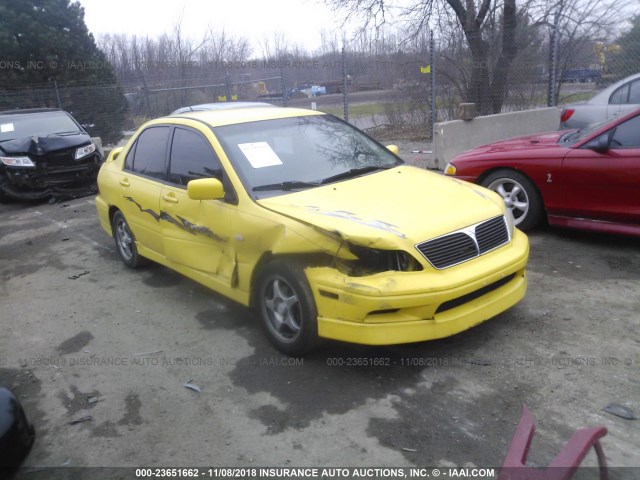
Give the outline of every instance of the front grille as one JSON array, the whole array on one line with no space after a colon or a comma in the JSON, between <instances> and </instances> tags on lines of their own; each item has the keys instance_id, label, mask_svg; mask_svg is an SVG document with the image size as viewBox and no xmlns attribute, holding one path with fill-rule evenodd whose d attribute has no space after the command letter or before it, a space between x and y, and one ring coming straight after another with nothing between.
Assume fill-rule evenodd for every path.
<instances>
[{"instance_id":1,"label":"front grille","mask_svg":"<svg viewBox=\"0 0 640 480\"><path fill-rule=\"evenodd\" d=\"M49 166L69 166L73 165L77 163L75 159L75 152L77 147L70 148L53 152L48 152L38 157L37 158L39 164L43 164Z\"/></svg>"},{"instance_id":2,"label":"front grille","mask_svg":"<svg viewBox=\"0 0 640 480\"><path fill-rule=\"evenodd\" d=\"M470 236L462 232L458 232L429 241L418 245L418 249L432 264L435 268L445 268L448 266L466 261L477 256L478 252L476 244Z\"/></svg>"},{"instance_id":3,"label":"front grille","mask_svg":"<svg viewBox=\"0 0 640 480\"><path fill-rule=\"evenodd\" d=\"M476 238L479 248L481 254L485 253L498 247L504 244L509 240L508 233L504 219L502 216L500 216L480 224L475 229Z\"/></svg>"},{"instance_id":4,"label":"front grille","mask_svg":"<svg viewBox=\"0 0 640 480\"><path fill-rule=\"evenodd\" d=\"M437 269L443 269L469 260L492 250L508 242L509 236L504 216L499 216L483 222L419 244L416 247L429 262Z\"/></svg>"}]
</instances>

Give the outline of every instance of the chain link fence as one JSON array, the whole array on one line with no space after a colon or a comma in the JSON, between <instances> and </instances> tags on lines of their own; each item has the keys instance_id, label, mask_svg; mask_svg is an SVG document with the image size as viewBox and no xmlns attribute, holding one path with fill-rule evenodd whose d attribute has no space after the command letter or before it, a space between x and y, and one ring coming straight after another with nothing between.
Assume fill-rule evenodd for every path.
<instances>
[{"instance_id":1,"label":"chain link fence","mask_svg":"<svg viewBox=\"0 0 640 480\"><path fill-rule=\"evenodd\" d=\"M169 62L159 65L111 65L117 79L116 83L95 85L59 84L54 80L41 85L0 87L0 109L51 107L66 109L93 135L102 137L105 144L118 142L124 131L138 127L145 120L169 114L178 108L196 104L237 101L266 101L274 104L308 107L316 101L318 108L348 119L362 127L386 127L400 133L416 134L429 138L434 122L458 118L460 103L475 103L478 115L522 110L585 100L609 84L640 71L640 41L634 38L631 30L610 41L595 39L569 42L552 27L549 34L539 42L525 37L506 67L497 41L495 49L489 49L482 63L473 57L460 32L434 31L405 48L395 45L374 49L356 46L315 55L282 52L276 59L229 62Z\"/></svg>"}]
</instances>

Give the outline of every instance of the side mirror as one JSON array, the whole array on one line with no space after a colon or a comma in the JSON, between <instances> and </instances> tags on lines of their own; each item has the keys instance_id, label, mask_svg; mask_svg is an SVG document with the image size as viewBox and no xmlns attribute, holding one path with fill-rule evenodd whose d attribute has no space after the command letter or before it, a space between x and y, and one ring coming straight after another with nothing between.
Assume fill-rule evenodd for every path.
<instances>
[{"instance_id":1,"label":"side mirror","mask_svg":"<svg viewBox=\"0 0 640 480\"><path fill-rule=\"evenodd\" d=\"M387 145L386 148L394 154L397 155L399 155L399 149L397 145Z\"/></svg>"},{"instance_id":2,"label":"side mirror","mask_svg":"<svg viewBox=\"0 0 640 480\"><path fill-rule=\"evenodd\" d=\"M600 153L604 153L608 151L611 144L612 139L616 129L614 128L609 131L601 135L595 140L594 144L591 148L595 151Z\"/></svg>"},{"instance_id":3,"label":"side mirror","mask_svg":"<svg viewBox=\"0 0 640 480\"><path fill-rule=\"evenodd\" d=\"M111 150L107 158L106 162L110 162L116 159L122 151L124 147L119 147Z\"/></svg>"},{"instance_id":4,"label":"side mirror","mask_svg":"<svg viewBox=\"0 0 640 480\"><path fill-rule=\"evenodd\" d=\"M187 192L190 199L197 200L212 200L219 199L224 197L224 188L220 180L213 178L204 178L189 181L187 185Z\"/></svg>"},{"instance_id":5,"label":"side mirror","mask_svg":"<svg viewBox=\"0 0 640 480\"><path fill-rule=\"evenodd\" d=\"M609 148L610 143L609 140L609 136L607 135L601 135L597 140L597 141L593 149L594 150L598 152L606 152Z\"/></svg>"}]
</instances>

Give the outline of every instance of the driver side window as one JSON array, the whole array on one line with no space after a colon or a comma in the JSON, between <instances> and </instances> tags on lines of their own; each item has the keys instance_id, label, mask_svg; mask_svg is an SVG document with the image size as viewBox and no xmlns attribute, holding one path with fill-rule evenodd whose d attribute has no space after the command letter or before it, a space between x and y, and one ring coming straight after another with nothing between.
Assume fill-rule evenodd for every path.
<instances>
[{"instance_id":1,"label":"driver side window","mask_svg":"<svg viewBox=\"0 0 640 480\"><path fill-rule=\"evenodd\" d=\"M640 148L640 115L639 115L617 126L614 134L612 138L610 148Z\"/></svg>"},{"instance_id":2,"label":"driver side window","mask_svg":"<svg viewBox=\"0 0 640 480\"><path fill-rule=\"evenodd\" d=\"M169 175L169 182L181 188L186 188L189 181L204 178L216 178L222 182L225 192L224 201L228 203L237 204L237 197L234 189L228 177L224 172L221 162L207 139L195 131L182 127L175 127L173 135L170 154Z\"/></svg>"},{"instance_id":3,"label":"driver side window","mask_svg":"<svg viewBox=\"0 0 640 480\"><path fill-rule=\"evenodd\" d=\"M170 157L169 182L185 187L190 180L205 178L215 178L222 179L222 167L217 157L208 141L202 136L195 132L177 126L174 131Z\"/></svg>"}]
</instances>

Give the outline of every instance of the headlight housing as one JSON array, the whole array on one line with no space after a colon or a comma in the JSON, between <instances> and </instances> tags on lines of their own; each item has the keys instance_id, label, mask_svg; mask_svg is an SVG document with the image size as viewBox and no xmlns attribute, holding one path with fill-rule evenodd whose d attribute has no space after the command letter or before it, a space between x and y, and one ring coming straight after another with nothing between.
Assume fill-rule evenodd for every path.
<instances>
[{"instance_id":1,"label":"headlight housing","mask_svg":"<svg viewBox=\"0 0 640 480\"><path fill-rule=\"evenodd\" d=\"M364 276L382 272L397 271L407 272L410 271L419 271L423 269L421 264L410 254L402 250L383 250L351 244L347 244L350 251L358 257L356 260L340 262L337 266L341 272L351 276Z\"/></svg>"},{"instance_id":2,"label":"headlight housing","mask_svg":"<svg viewBox=\"0 0 640 480\"><path fill-rule=\"evenodd\" d=\"M446 175L452 176L456 174L456 166L450 162L448 162L445 168L443 173Z\"/></svg>"},{"instance_id":3,"label":"headlight housing","mask_svg":"<svg viewBox=\"0 0 640 480\"><path fill-rule=\"evenodd\" d=\"M96 148L95 144L93 143L83 147L78 148L75 153L75 159L78 160L94 152L95 152Z\"/></svg>"},{"instance_id":4,"label":"headlight housing","mask_svg":"<svg viewBox=\"0 0 640 480\"><path fill-rule=\"evenodd\" d=\"M36 166L34 162L27 156L23 156L19 157L0 157L0 161L5 165L15 167L30 167L32 168Z\"/></svg>"},{"instance_id":5,"label":"headlight housing","mask_svg":"<svg viewBox=\"0 0 640 480\"><path fill-rule=\"evenodd\" d=\"M511 209L505 207L505 211L504 216L508 230L510 239L513 239L513 237L515 229L515 220L513 215Z\"/></svg>"}]
</instances>

